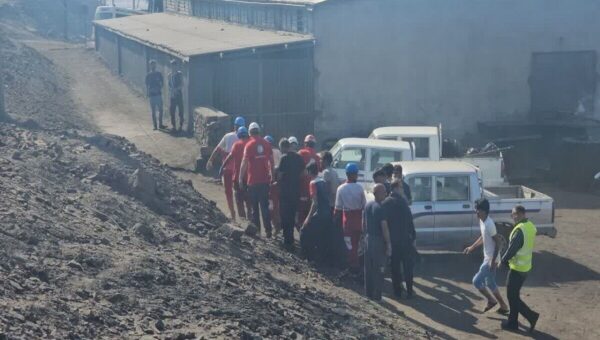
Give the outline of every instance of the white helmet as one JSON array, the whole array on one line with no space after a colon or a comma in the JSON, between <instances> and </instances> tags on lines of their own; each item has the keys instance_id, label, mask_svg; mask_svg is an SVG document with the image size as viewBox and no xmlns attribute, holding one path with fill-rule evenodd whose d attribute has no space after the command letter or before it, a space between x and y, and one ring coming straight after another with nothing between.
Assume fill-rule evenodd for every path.
<instances>
[{"instance_id":1,"label":"white helmet","mask_svg":"<svg viewBox=\"0 0 600 340\"><path fill-rule=\"evenodd\" d=\"M291 144L295 144L294 143L298 145L299 144L297 138L293 136L292 136L288 138L288 142Z\"/></svg>"},{"instance_id":2,"label":"white helmet","mask_svg":"<svg viewBox=\"0 0 600 340\"><path fill-rule=\"evenodd\" d=\"M249 126L248 130L260 130L260 127L258 123L254 122L252 122Z\"/></svg>"}]
</instances>

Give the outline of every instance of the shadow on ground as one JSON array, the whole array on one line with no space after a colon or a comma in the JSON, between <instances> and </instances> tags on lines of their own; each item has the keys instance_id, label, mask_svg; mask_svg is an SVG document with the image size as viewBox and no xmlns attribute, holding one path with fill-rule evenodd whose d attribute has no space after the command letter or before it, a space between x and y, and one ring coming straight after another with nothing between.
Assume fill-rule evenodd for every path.
<instances>
[{"instance_id":1,"label":"shadow on ground","mask_svg":"<svg viewBox=\"0 0 600 340\"><path fill-rule=\"evenodd\" d=\"M546 286L551 287L563 283L596 280L600 280L600 274L584 265L565 257L546 251L543 251L534 253L533 262L534 267L527 280L526 285L533 286L542 287ZM441 278L466 283L470 283L474 274L478 269L480 262L475 258L456 253L445 253L443 254L430 254L422 256L423 261L416 267L416 276L421 277L428 280L432 278ZM501 267L498 272L497 279L499 285L504 286L507 273L507 268ZM561 271L554 270L554 268L561 268Z\"/></svg>"}]
</instances>

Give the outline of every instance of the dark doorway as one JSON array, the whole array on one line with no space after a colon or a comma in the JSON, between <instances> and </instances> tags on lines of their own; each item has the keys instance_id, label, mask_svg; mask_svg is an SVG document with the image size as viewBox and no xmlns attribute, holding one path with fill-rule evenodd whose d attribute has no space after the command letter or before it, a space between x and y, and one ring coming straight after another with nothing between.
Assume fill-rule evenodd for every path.
<instances>
[{"instance_id":1,"label":"dark doorway","mask_svg":"<svg viewBox=\"0 0 600 340\"><path fill-rule=\"evenodd\" d=\"M596 70L597 56L596 51L571 51L567 52L552 52L532 53L532 68L529 82L531 94L531 114L533 119L557 118L564 114L570 115L576 113L583 115L593 114L597 75Z\"/></svg>"}]
</instances>

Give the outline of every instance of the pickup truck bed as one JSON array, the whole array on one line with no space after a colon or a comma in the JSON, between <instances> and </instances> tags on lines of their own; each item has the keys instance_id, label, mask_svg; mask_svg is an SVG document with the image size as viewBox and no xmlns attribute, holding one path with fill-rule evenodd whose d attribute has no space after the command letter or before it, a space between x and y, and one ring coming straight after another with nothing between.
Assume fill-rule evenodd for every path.
<instances>
[{"instance_id":1,"label":"pickup truck bed","mask_svg":"<svg viewBox=\"0 0 600 340\"><path fill-rule=\"evenodd\" d=\"M521 205L525 207L528 218L535 222L539 235L546 235L551 237L555 237L557 233L554 223L554 202L552 198L538 191L524 186L516 185L511 186L489 187L484 190L484 196L490 201L490 214L494 221L510 225L512 225L512 220L510 216L512 208L516 205Z\"/></svg>"}]
</instances>

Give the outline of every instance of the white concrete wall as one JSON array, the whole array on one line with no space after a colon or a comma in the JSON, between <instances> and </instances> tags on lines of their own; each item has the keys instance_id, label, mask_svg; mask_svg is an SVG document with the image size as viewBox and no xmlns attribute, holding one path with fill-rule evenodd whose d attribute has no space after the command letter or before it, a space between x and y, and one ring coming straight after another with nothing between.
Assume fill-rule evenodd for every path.
<instances>
[{"instance_id":1,"label":"white concrete wall","mask_svg":"<svg viewBox=\"0 0 600 340\"><path fill-rule=\"evenodd\" d=\"M528 116L530 102L528 81L532 51L600 50L600 0L350 0L334 1L315 8L315 34L317 41L315 52L317 110L322 111L322 117L315 122L316 133L322 138L364 134L376 126L395 124L443 124L445 136L459 138L470 132L476 132L476 121Z\"/></svg>"}]
</instances>

